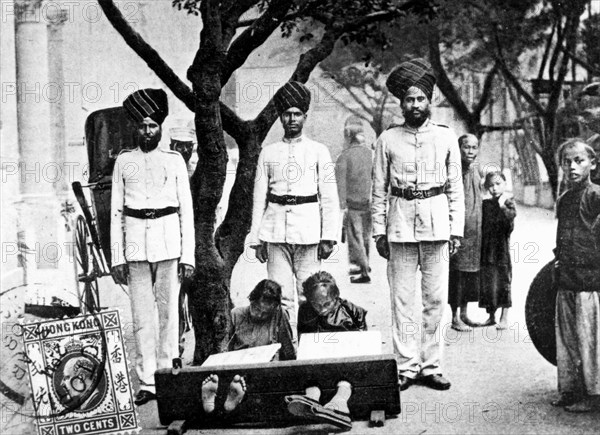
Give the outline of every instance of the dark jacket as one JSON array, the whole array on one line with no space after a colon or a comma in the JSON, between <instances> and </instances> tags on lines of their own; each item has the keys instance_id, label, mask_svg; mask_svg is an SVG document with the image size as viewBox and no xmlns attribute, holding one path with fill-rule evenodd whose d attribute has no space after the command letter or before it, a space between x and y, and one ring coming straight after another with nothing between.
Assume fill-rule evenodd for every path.
<instances>
[{"instance_id":1,"label":"dark jacket","mask_svg":"<svg viewBox=\"0 0 600 435\"><path fill-rule=\"evenodd\" d=\"M510 250L510 235L513 230L516 213L515 205L512 199L507 200L504 207L500 207L499 203L497 198L489 198L482 201L482 238L481 265L498 265L502 264L511 265Z\"/></svg>"},{"instance_id":2,"label":"dark jacket","mask_svg":"<svg viewBox=\"0 0 600 435\"><path fill-rule=\"evenodd\" d=\"M557 203L557 214L558 220L555 255L558 262L558 284L559 290L579 291L600 291L600 186L591 184L580 188L567 190L559 199Z\"/></svg>"},{"instance_id":3,"label":"dark jacket","mask_svg":"<svg viewBox=\"0 0 600 435\"><path fill-rule=\"evenodd\" d=\"M350 331L363 331L367 330L366 317L367 311L360 307L355 305L344 299L338 298L339 302L335 308L325 315L321 316L315 311L309 302L305 302L300 305L298 316L298 334L307 333L327 332Z\"/></svg>"}]
</instances>

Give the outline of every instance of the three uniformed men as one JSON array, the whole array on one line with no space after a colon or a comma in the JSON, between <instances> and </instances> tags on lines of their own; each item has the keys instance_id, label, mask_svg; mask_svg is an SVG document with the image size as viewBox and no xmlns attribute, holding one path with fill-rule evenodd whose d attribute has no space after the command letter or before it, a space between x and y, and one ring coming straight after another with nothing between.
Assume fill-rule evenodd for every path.
<instances>
[{"instance_id":1,"label":"three uniformed men","mask_svg":"<svg viewBox=\"0 0 600 435\"><path fill-rule=\"evenodd\" d=\"M194 234L192 201L186 165L181 155L177 152L158 147L162 133L162 124L168 114L167 94L161 89L143 89L128 96L123 105L137 125L136 133L138 148L122 151L116 159L112 180L111 233L113 276L118 283L128 284L132 309L136 347L135 367L141 384L135 400L138 406L155 399L154 372L159 368L170 368L173 358L178 357L178 308L179 278L191 278L194 268Z\"/></svg>"}]
</instances>

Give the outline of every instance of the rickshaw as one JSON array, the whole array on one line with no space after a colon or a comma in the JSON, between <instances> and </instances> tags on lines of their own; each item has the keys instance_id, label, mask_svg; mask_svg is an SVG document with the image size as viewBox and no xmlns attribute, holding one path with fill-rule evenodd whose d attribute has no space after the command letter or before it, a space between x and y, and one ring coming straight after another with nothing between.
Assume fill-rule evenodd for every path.
<instances>
[{"instance_id":1,"label":"rickshaw","mask_svg":"<svg viewBox=\"0 0 600 435\"><path fill-rule=\"evenodd\" d=\"M116 107L96 111L89 115L85 124L85 139L89 165L87 185L77 181L72 183L72 188L82 212L75 219L74 231L75 271L78 283L78 296L82 313L97 312L100 308L100 299L98 289L98 278L111 275L110 225L111 179L115 160L121 150L135 147L133 132L134 126L122 107ZM88 195L84 189L89 190Z\"/></svg>"}]
</instances>

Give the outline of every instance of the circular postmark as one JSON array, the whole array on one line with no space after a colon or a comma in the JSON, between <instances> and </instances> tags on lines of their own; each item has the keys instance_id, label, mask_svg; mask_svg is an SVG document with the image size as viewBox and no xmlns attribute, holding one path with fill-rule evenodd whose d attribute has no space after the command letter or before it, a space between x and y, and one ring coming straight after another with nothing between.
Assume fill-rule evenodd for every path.
<instances>
[{"instance_id":1,"label":"circular postmark","mask_svg":"<svg viewBox=\"0 0 600 435\"><path fill-rule=\"evenodd\" d=\"M0 365L0 392L3 397L2 403L3 421L15 427L28 421L61 418L71 413L93 415L110 395L109 381L106 366L108 344L101 312L91 312L84 316L66 317L59 319L46 319L24 312L22 303L5 304L21 287L1 292L2 304L2 354ZM11 426L1 425L5 429Z\"/></svg>"}]
</instances>

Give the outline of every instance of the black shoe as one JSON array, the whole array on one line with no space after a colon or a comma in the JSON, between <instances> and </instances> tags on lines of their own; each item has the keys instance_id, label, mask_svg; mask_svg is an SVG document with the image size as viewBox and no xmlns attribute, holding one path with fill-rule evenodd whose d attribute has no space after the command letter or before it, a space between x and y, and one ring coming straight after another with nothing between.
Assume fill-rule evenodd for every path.
<instances>
[{"instance_id":1,"label":"black shoe","mask_svg":"<svg viewBox=\"0 0 600 435\"><path fill-rule=\"evenodd\" d=\"M149 391L145 390L140 390L137 394L135 398L134 403L138 406L144 405L145 404L150 401L155 400L156 400L156 395L153 393Z\"/></svg>"},{"instance_id":2,"label":"black shoe","mask_svg":"<svg viewBox=\"0 0 600 435\"><path fill-rule=\"evenodd\" d=\"M568 392L566 393L562 393L558 399L551 402L551 405L555 407L561 407L570 406L576 403L582 399L573 393Z\"/></svg>"},{"instance_id":3,"label":"black shoe","mask_svg":"<svg viewBox=\"0 0 600 435\"><path fill-rule=\"evenodd\" d=\"M440 390L447 390L451 387L451 383L445 378L440 374L430 375L419 378L419 382L424 385L433 389Z\"/></svg>"},{"instance_id":4,"label":"black shoe","mask_svg":"<svg viewBox=\"0 0 600 435\"><path fill-rule=\"evenodd\" d=\"M400 389L400 391L403 391L407 389L416 382L415 379L407 377L403 375L399 374L398 377L398 382Z\"/></svg>"},{"instance_id":5,"label":"black shoe","mask_svg":"<svg viewBox=\"0 0 600 435\"><path fill-rule=\"evenodd\" d=\"M357 284L364 283L370 283L371 281L370 277L367 275L362 275L358 277L351 277L350 279L351 283Z\"/></svg>"}]
</instances>

